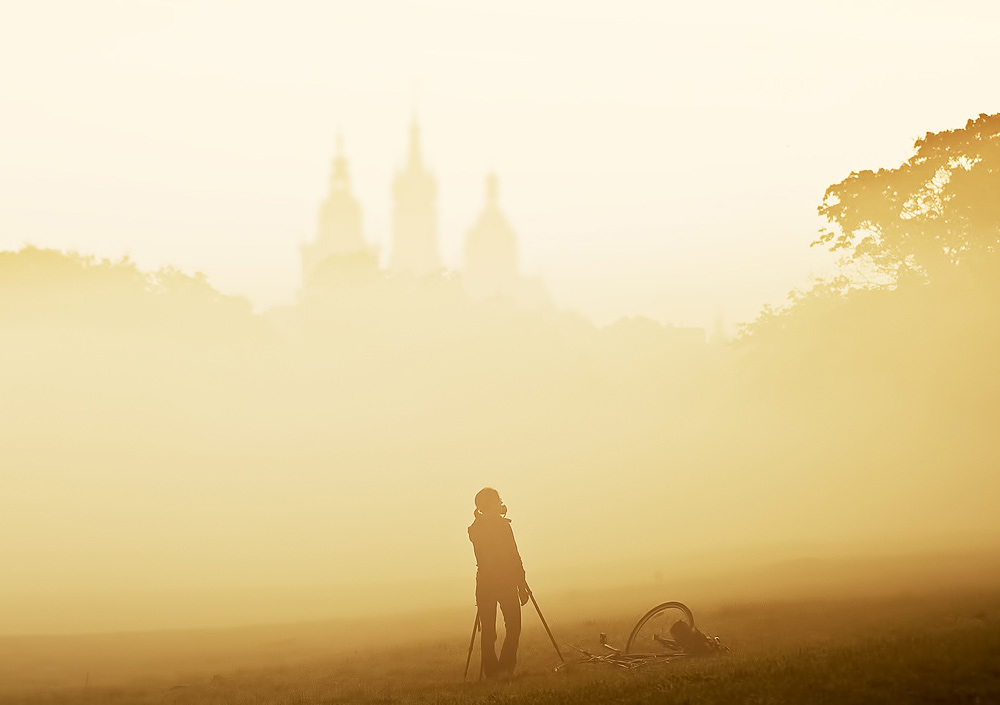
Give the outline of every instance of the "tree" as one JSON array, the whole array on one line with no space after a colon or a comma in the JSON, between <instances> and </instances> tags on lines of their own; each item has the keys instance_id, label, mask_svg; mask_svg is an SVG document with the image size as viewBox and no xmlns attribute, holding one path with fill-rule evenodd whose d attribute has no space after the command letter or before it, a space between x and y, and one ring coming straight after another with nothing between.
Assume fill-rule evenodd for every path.
<instances>
[{"instance_id":1,"label":"tree","mask_svg":"<svg viewBox=\"0 0 1000 705\"><path fill-rule=\"evenodd\" d=\"M27 246L19 251L0 251L0 327L16 324L94 326L104 328L204 327L214 329L249 325L253 316L250 303L241 297L227 296L214 289L200 272L190 276L173 267L165 267L151 273L141 271L127 256L117 261Z\"/></svg>"},{"instance_id":2,"label":"tree","mask_svg":"<svg viewBox=\"0 0 1000 705\"><path fill-rule=\"evenodd\" d=\"M894 283L911 274L931 281L955 266L986 262L995 263L1000 244L1000 114L984 115L969 120L964 128L928 134L915 142L915 154L898 168L856 172L827 190L818 212L830 222L813 244L827 245L831 251L846 250L851 261L874 269Z\"/></svg>"}]
</instances>

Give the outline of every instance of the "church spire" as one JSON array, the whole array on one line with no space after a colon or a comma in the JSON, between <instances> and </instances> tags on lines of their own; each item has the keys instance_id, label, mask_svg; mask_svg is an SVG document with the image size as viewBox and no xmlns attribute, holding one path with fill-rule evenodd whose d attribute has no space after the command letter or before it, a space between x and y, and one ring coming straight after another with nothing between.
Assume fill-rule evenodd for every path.
<instances>
[{"instance_id":1,"label":"church spire","mask_svg":"<svg viewBox=\"0 0 1000 705\"><path fill-rule=\"evenodd\" d=\"M349 255L366 254L368 249L363 237L360 205L351 192L348 162L344 154L343 135L338 128L335 140L335 155L333 160L328 192L319 210L317 224L317 236L313 242L304 244L302 250L303 280L307 285L312 281L317 270L328 265L331 259Z\"/></svg>"},{"instance_id":2,"label":"church spire","mask_svg":"<svg viewBox=\"0 0 1000 705\"><path fill-rule=\"evenodd\" d=\"M496 174L491 172L487 177L486 182L486 203L488 207L498 207L498 178Z\"/></svg>"},{"instance_id":3,"label":"church spire","mask_svg":"<svg viewBox=\"0 0 1000 705\"><path fill-rule=\"evenodd\" d=\"M499 207L498 198L499 194L498 177L494 172L486 176L485 203L483 211L467 234L465 244L465 268L463 279L467 293L474 302L497 297L515 297L519 285L517 244L515 234Z\"/></svg>"},{"instance_id":4,"label":"church spire","mask_svg":"<svg viewBox=\"0 0 1000 705\"><path fill-rule=\"evenodd\" d=\"M343 133L338 129L335 140L335 154L330 182L331 192L349 192L350 182L347 161L344 155L343 142Z\"/></svg>"},{"instance_id":5,"label":"church spire","mask_svg":"<svg viewBox=\"0 0 1000 705\"><path fill-rule=\"evenodd\" d=\"M411 167L421 165L422 161L422 157L420 143L420 128L416 113L414 112L411 123L410 130L410 136L409 159Z\"/></svg>"},{"instance_id":6,"label":"church spire","mask_svg":"<svg viewBox=\"0 0 1000 705\"><path fill-rule=\"evenodd\" d=\"M408 162L396 175L393 185L394 212L393 219L393 241L389 265L392 270L424 275L436 272L441 266L437 242L436 181L423 162L420 141L420 127L415 112L410 126Z\"/></svg>"}]
</instances>

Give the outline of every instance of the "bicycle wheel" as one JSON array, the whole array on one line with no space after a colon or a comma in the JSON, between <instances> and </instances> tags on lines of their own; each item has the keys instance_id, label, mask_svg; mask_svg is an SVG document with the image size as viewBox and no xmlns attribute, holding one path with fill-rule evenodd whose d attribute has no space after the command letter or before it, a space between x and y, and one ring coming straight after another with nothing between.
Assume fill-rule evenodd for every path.
<instances>
[{"instance_id":1,"label":"bicycle wheel","mask_svg":"<svg viewBox=\"0 0 1000 705\"><path fill-rule=\"evenodd\" d=\"M647 612L636 624L627 640L624 652L626 654L646 653L657 654L668 654L681 651L680 647L676 645L669 629L678 621L685 621L690 628L694 628L694 619L691 610L681 602L666 602L655 607Z\"/></svg>"}]
</instances>

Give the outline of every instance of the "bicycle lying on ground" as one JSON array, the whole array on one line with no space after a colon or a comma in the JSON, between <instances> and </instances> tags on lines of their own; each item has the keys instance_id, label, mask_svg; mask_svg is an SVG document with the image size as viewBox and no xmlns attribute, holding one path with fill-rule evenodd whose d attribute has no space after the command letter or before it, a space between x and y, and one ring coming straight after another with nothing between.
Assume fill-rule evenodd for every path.
<instances>
[{"instance_id":1,"label":"bicycle lying on ground","mask_svg":"<svg viewBox=\"0 0 1000 705\"><path fill-rule=\"evenodd\" d=\"M569 665L598 663L629 670L653 663L669 663L675 660L697 656L710 655L729 652L729 648L721 644L718 637L709 637L696 629L692 612L687 606L679 602L665 602L651 609L639 619L629 635L623 650L608 644L606 634L600 634L599 640L605 652L596 654L575 645L569 645L583 655L580 659L563 663L556 667L557 672Z\"/></svg>"},{"instance_id":2,"label":"bicycle lying on ground","mask_svg":"<svg viewBox=\"0 0 1000 705\"><path fill-rule=\"evenodd\" d=\"M605 653L595 654L572 644L567 644L580 653L582 658L572 661L565 660L551 631L530 589L528 593L547 634L561 662L554 670L559 671L571 665L596 663L610 665L628 670L654 663L668 663L681 658L727 653L731 649L721 644L718 637L709 637L695 628L693 614L687 606L679 602L665 602L651 609L639 619L628 637L624 651L607 643L607 634L601 633L599 639ZM476 637L481 627L479 614L477 610L468 652L463 679L467 678Z\"/></svg>"}]
</instances>

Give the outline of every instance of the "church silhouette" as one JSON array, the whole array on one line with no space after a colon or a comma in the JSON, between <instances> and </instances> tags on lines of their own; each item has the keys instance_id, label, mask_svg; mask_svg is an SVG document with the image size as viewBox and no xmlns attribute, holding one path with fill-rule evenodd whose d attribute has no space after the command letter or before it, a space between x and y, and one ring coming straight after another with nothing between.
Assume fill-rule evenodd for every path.
<instances>
[{"instance_id":1,"label":"church silhouette","mask_svg":"<svg viewBox=\"0 0 1000 705\"><path fill-rule=\"evenodd\" d=\"M319 209L316 238L301 247L303 286L305 290L324 284L344 285L374 275L379 269L378 257L374 248L366 242L363 234L361 207L351 188L348 164L343 151L343 140L338 136L328 194ZM539 280L522 277L519 272L517 237L499 205L499 184L495 173L486 177L486 196L483 210L465 236L461 281L467 296L473 303L501 299L531 308L548 306L548 296ZM393 211L391 247L387 263L387 273L395 276L426 277L443 273L438 241L437 182L423 159L419 125L415 117L410 125L409 146L406 164L395 174L392 186Z\"/></svg>"}]
</instances>

